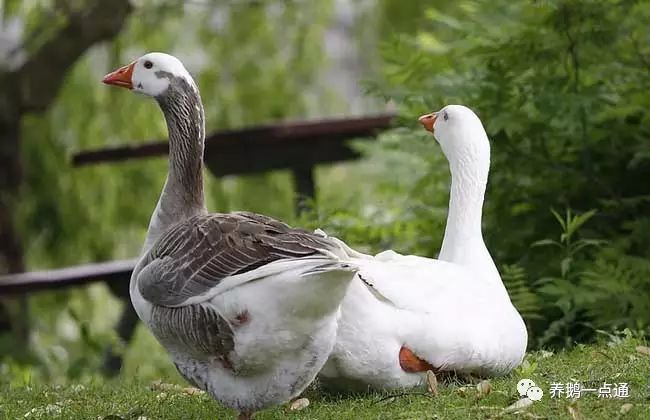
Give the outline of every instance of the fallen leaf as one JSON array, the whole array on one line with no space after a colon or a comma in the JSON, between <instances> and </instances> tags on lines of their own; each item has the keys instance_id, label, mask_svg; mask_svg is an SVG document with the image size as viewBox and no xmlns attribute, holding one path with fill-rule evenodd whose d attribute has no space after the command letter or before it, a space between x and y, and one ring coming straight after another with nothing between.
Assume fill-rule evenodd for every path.
<instances>
[{"instance_id":1,"label":"fallen leaf","mask_svg":"<svg viewBox=\"0 0 650 420\"><path fill-rule=\"evenodd\" d=\"M435 373L430 370L429 369L426 373L426 379L428 387L428 391L434 396L438 396L438 384L437 379Z\"/></svg>"},{"instance_id":2,"label":"fallen leaf","mask_svg":"<svg viewBox=\"0 0 650 420\"><path fill-rule=\"evenodd\" d=\"M151 382L151 383L149 387L151 390L167 391L174 390L178 391L182 389L182 387L178 385L174 384L166 383L162 382L162 380L158 380Z\"/></svg>"},{"instance_id":3,"label":"fallen leaf","mask_svg":"<svg viewBox=\"0 0 650 420\"><path fill-rule=\"evenodd\" d=\"M650 347L644 346L637 346L636 349L637 352L644 355L649 356L650 356Z\"/></svg>"},{"instance_id":4,"label":"fallen leaf","mask_svg":"<svg viewBox=\"0 0 650 420\"><path fill-rule=\"evenodd\" d=\"M297 411L302 410L308 407L310 402L307 398L300 398L290 403L289 408L289 409L293 411Z\"/></svg>"},{"instance_id":5,"label":"fallen leaf","mask_svg":"<svg viewBox=\"0 0 650 420\"><path fill-rule=\"evenodd\" d=\"M188 395L201 395L205 393L206 392L202 390L194 387L187 387L182 389L182 392Z\"/></svg>"},{"instance_id":6,"label":"fallen leaf","mask_svg":"<svg viewBox=\"0 0 650 420\"><path fill-rule=\"evenodd\" d=\"M576 404L573 403L569 405L568 404L567 409L570 415L573 420L580 420L584 419Z\"/></svg>"},{"instance_id":7,"label":"fallen leaf","mask_svg":"<svg viewBox=\"0 0 650 420\"><path fill-rule=\"evenodd\" d=\"M491 393L492 391L492 386L489 380L483 380L477 384L476 388L478 392L477 398L481 398Z\"/></svg>"},{"instance_id":8,"label":"fallen leaf","mask_svg":"<svg viewBox=\"0 0 650 420\"><path fill-rule=\"evenodd\" d=\"M620 411L621 414L626 414L633 408L633 404L631 403L626 403L621 406Z\"/></svg>"},{"instance_id":9,"label":"fallen leaf","mask_svg":"<svg viewBox=\"0 0 650 420\"><path fill-rule=\"evenodd\" d=\"M533 401L526 397L524 397L504 409L501 414L513 413L517 413L525 410L533 404Z\"/></svg>"}]
</instances>

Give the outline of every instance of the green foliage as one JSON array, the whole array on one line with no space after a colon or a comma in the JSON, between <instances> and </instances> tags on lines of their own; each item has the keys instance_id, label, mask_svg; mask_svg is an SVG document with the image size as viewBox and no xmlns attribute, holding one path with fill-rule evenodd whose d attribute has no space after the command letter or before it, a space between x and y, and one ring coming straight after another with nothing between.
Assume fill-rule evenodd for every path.
<instances>
[{"instance_id":1,"label":"green foliage","mask_svg":"<svg viewBox=\"0 0 650 420\"><path fill-rule=\"evenodd\" d=\"M539 297L531 288L524 268L518 265L509 265L505 264L502 268L501 276L505 286L510 296L512 302L526 322L542 318L540 313L541 309L541 303Z\"/></svg>"},{"instance_id":2,"label":"green foliage","mask_svg":"<svg viewBox=\"0 0 650 420\"><path fill-rule=\"evenodd\" d=\"M627 328L646 333L650 332L647 323L650 316L650 284L648 280L650 273L650 259L625 254L623 249L605 241L580 237L580 230L595 214L595 210L575 215L568 209L563 218L555 211L551 211L560 226L559 239L546 238L533 243L533 247L548 247L554 250L553 258L557 261L555 272L550 276L540 278L533 282L534 291L543 303L543 311L549 324L538 338L537 343L540 347L555 345L567 346L585 340L598 330L615 330ZM519 278L525 278L525 272L520 267ZM504 270L504 282L508 285L507 270ZM518 301L513 295L513 303Z\"/></svg>"},{"instance_id":3,"label":"green foliage","mask_svg":"<svg viewBox=\"0 0 650 420\"><path fill-rule=\"evenodd\" d=\"M583 288L591 292L581 296L580 304L584 307L586 314L596 327L609 330L627 327L635 330L650 332L648 323L650 319L650 286L648 280L650 276L650 260L636 256L623 254L616 248L606 248L598 255L594 264L587 268L582 278Z\"/></svg>"},{"instance_id":4,"label":"green foliage","mask_svg":"<svg viewBox=\"0 0 650 420\"><path fill-rule=\"evenodd\" d=\"M553 209L552 214L560 226L559 240L548 238L537 241L532 244L533 247L551 247L557 250L559 262L559 273L548 277L543 277L535 282L538 292L544 299L547 313L553 313L555 309L560 311L559 316L554 316L550 324L539 339L539 346L547 346L554 340L562 340L562 345L571 345L575 338L572 329L579 320L581 298L588 292L581 283L582 272L579 265L586 260L585 255L589 248L599 246L602 241L580 238L576 235L581 226L597 213L593 210L582 214L573 214L571 210L567 210L563 218ZM582 336L577 338L584 339L584 330L579 330Z\"/></svg>"}]
</instances>

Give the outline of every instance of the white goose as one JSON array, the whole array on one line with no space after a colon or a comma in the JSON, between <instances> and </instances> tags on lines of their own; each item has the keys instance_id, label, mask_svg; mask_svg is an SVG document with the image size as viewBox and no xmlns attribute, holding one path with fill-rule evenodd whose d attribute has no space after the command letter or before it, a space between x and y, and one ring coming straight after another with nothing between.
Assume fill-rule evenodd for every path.
<instances>
[{"instance_id":1,"label":"white goose","mask_svg":"<svg viewBox=\"0 0 650 420\"><path fill-rule=\"evenodd\" d=\"M482 208L490 164L490 145L481 121L469 108L452 104L437 112L421 117L420 121L436 138L449 162L452 178L448 217L442 248L438 260L385 251L374 257L347 250L360 269L344 300L336 345L321 374L324 384L339 388L397 388L418 386L424 383L425 371L443 372L450 371L482 375L498 375L507 373L521 362L527 345L527 332L523 320L511 302L494 263L483 240L481 228Z\"/></svg>"},{"instance_id":2,"label":"white goose","mask_svg":"<svg viewBox=\"0 0 650 420\"><path fill-rule=\"evenodd\" d=\"M340 304L357 269L345 261L347 256L335 241L291 227L269 217L250 213L208 214L204 205L202 166L204 142L204 113L198 90L192 78L179 60L167 54L151 53L105 76L103 83L124 87L155 98L164 114L169 132L169 172L159 200L151 219L142 255L131 277L130 290L132 302L138 315L168 352L182 376L226 405L239 411L239 419L249 419L255 411L290 400L304 390L324 364L334 344Z\"/></svg>"}]
</instances>

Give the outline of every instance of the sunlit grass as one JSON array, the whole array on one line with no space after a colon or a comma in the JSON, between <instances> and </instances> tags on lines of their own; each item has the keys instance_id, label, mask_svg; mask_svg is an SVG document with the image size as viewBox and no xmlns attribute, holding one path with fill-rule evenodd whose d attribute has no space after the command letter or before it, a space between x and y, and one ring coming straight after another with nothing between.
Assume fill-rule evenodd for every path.
<instances>
[{"instance_id":1,"label":"sunlit grass","mask_svg":"<svg viewBox=\"0 0 650 420\"><path fill-rule=\"evenodd\" d=\"M325 394L314 387L304 393L310 402L308 407L298 411L292 410L286 405L261 412L255 417L260 420L283 419L470 419L478 418L589 419L650 419L650 357L645 343L636 339L628 338L590 346L578 346L571 350L558 353L538 352L529 354L521 367L509 376L490 380L491 391L484 396L477 390L477 386L457 383L440 383L438 396L434 397L425 390L416 390L403 393L380 393L350 396L334 396ZM123 377L113 380L95 380L87 383L60 387L33 385L29 387L3 388L0 393L0 419L26 418L91 419L232 419L235 413L222 407L206 395L189 392L175 374L162 379L163 383L174 382L181 386L153 386L150 380ZM584 387L597 388L604 383L628 383L629 398L598 398L597 393L589 393L578 399L550 398L549 390L552 383L568 383L581 382ZM506 408L520 399L516 389L517 382L523 378L531 378L546 393L541 401L533 403L520 412L507 412Z\"/></svg>"}]
</instances>

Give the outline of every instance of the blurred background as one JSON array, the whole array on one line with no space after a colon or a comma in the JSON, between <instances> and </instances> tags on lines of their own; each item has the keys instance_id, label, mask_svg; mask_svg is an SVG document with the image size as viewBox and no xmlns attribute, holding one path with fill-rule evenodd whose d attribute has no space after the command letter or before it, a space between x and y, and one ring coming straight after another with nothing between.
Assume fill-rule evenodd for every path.
<instances>
[{"instance_id":1,"label":"blurred background","mask_svg":"<svg viewBox=\"0 0 650 420\"><path fill-rule=\"evenodd\" d=\"M642 336L650 332L650 26L650 2L627 0L456 0L190 0L3 0L0 5L0 274L42 270L137 257L166 173L165 156L75 167L71 156L82 151L166 139L165 123L154 101L101 84L102 75L152 50L177 55L196 78L205 103L208 132L299 120L395 114L391 127L370 138L352 139L348 145L362 156L357 160L315 167L315 197L299 215L295 208L295 184L289 169L239 176L207 176L208 208L213 211L247 210L264 213L307 228L321 227L367 253L388 249L436 257L444 231L450 178L447 165L436 143L416 123L417 116L454 102L468 105L480 115L492 141L492 169L484 212L484 236L513 300L529 325L530 349L567 347L619 332ZM118 297L119 286L96 283L35 293L0 295L0 382L19 385L34 381L57 383L97 378L106 373L106 355L125 359L120 375L154 378L176 374L166 355L141 326L127 344L115 330L127 302Z\"/></svg>"}]
</instances>

